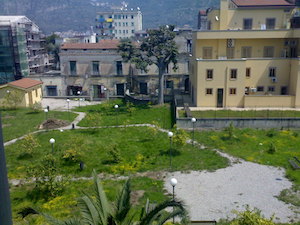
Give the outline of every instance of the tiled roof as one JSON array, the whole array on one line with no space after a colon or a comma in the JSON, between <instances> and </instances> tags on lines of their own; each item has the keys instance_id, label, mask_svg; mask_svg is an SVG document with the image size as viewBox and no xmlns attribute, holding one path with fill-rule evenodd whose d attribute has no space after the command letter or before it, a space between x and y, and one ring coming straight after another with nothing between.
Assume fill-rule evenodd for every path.
<instances>
[{"instance_id":1,"label":"tiled roof","mask_svg":"<svg viewBox=\"0 0 300 225\"><path fill-rule=\"evenodd\" d=\"M239 7L275 7L283 7L290 6L288 7L295 6L294 1L280 0L232 0L233 3Z\"/></svg>"},{"instance_id":2,"label":"tiled roof","mask_svg":"<svg viewBox=\"0 0 300 225\"><path fill-rule=\"evenodd\" d=\"M10 85L18 87L25 89L33 87L37 85L39 85L43 83L43 82L35 80L28 78L25 78L11 82L8 83L8 85Z\"/></svg>"},{"instance_id":3,"label":"tiled roof","mask_svg":"<svg viewBox=\"0 0 300 225\"><path fill-rule=\"evenodd\" d=\"M61 49L117 49L118 47L119 41L117 40L101 40L100 42L96 43L66 43L62 44Z\"/></svg>"}]
</instances>

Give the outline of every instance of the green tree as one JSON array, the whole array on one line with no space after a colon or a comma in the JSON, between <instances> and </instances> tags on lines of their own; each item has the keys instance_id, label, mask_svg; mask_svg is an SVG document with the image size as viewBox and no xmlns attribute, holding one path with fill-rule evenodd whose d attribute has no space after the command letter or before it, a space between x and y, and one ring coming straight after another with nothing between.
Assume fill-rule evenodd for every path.
<instances>
[{"instance_id":1,"label":"green tree","mask_svg":"<svg viewBox=\"0 0 300 225\"><path fill-rule=\"evenodd\" d=\"M147 66L154 64L158 67L159 75L158 103L163 105L164 101L164 74L169 64L173 62L173 70L177 70L177 64L178 48L174 40L175 37L174 26L162 26L158 29L148 31L148 37L144 39L139 49L133 46L132 42L128 41L123 44L119 45L119 50L124 61L135 63L138 69L141 69L147 71Z\"/></svg>"},{"instance_id":2,"label":"green tree","mask_svg":"<svg viewBox=\"0 0 300 225\"><path fill-rule=\"evenodd\" d=\"M53 34L51 35L46 37L45 40L45 48L48 54L49 54L53 55L54 59L54 62L56 66L57 66L59 62L59 57L60 47L57 43L56 45L55 39L59 38L59 36L55 34Z\"/></svg>"},{"instance_id":3,"label":"green tree","mask_svg":"<svg viewBox=\"0 0 300 225\"><path fill-rule=\"evenodd\" d=\"M131 191L130 180L126 181L121 190L117 196L116 200L112 205L108 200L106 194L95 171L93 172L94 179L94 190L92 195L87 195L87 194L80 198L78 205L80 209L80 218L74 218L63 221L54 218L48 215L44 215L51 224L60 225L82 225L86 224L95 225L130 225L134 224L139 225L161 225L174 216L179 216L185 219L187 218L187 214L181 202L173 201L166 201L158 205L153 210L143 210L138 222L133 220L137 217L132 208L130 201ZM174 211L170 213L164 210L169 207L174 207Z\"/></svg>"}]
</instances>

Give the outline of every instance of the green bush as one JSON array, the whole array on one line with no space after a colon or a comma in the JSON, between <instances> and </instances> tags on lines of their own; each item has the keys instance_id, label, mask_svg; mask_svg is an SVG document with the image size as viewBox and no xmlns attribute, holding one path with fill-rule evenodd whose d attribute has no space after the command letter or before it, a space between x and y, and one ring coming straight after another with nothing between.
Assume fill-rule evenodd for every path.
<instances>
[{"instance_id":1,"label":"green bush","mask_svg":"<svg viewBox=\"0 0 300 225\"><path fill-rule=\"evenodd\" d=\"M261 215L261 211L255 208L252 211L247 205L246 211L240 212L235 211L235 214L238 216L229 224L232 225L275 225L275 223L273 221L273 217L272 217L269 219L265 218Z\"/></svg>"},{"instance_id":2,"label":"green bush","mask_svg":"<svg viewBox=\"0 0 300 225\"><path fill-rule=\"evenodd\" d=\"M33 157L34 151L36 148L40 147L40 145L37 139L31 134L28 135L27 134L21 142L21 148L19 150L20 152L18 158L24 158Z\"/></svg>"},{"instance_id":3,"label":"green bush","mask_svg":"<svg viewBox=\"0 0 300 225\"><path fill-rule=\"evenodd\" d=\"M276 136L277 133L275 129L270 129L270 131L269 129L266 135L266 136L271 138L275 136Z\"/></svg>"},{"instance_id":4,"label":"green bush","mask_svg":"<svg viewBox=\"0 0 300 225\"><path fill-rule=\"evenodd\" d=\"M189 136L188 134L185 130L181 129L177 129L175 132L173 139L173 143L178 146L184 146L187 142L188 138L189 140Z\"/></svg>"},{"instance_id":5,"label":"green bush","mask_svg":"<svg viewBox=\"0 0 300 225\"><path fill-rule=\"evenodd\" d=\"M114 146L110 147L107 154L108 154L109 161L113 163L120 163L123 159L120 153L120 151L115 144Z\"/></svg>"},{"instance_id":6,"label":"green bush","mask_svg":"<svg viewBox=\"0 0 300 225\"><path fill-rule=\"evenodd\" d=\"M276 147L274 143L271 143L269 146L268 151L267 149L267 153L272 154L274 154L276 151Z\"/></svg>"}]
</instances>

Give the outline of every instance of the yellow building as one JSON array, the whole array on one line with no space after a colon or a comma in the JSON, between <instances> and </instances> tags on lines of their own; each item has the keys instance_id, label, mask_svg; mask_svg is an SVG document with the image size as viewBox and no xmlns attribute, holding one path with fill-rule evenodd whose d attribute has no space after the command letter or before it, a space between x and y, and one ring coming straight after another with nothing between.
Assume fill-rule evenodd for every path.
<instances>
[{"instance_id":1,"label":"yellow building","mask_svg":"<svg viewBox=\"0 0 300 225\"><path fill-rule=\"evenodd\" d=\"M299 1L287 0L220 0L220 9L200 11L199 20L199 31L193 33L193 50L191 74L191 94L194 104L199 107L300 107L300 63L299 59L300 21Z\"/></svg>"},{"instance_id":2,"label":"yellow building","mask_svg":"<svg viewBox=\"0 0 300 225\"><path fill-rule=\"evenodd\" d=\"M8 83L4 85L0 86L0 106L11 107L30 107L36 103L41 103L42 97L42 84L43 82L27 78L23 78L23 79L18 80Z\"/></svg>"}]
</instances>

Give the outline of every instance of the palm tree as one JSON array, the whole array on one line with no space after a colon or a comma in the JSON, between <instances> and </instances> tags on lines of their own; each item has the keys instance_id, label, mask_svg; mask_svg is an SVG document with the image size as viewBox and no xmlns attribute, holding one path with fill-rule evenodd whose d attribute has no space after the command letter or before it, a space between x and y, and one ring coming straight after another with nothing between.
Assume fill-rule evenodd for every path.
<instances>
[{"instance_id":1,"label":"palm tree","mask_svg":"<svg viewBox=\"0 0 300 225\"><path fill-rule=\"evenodd\" d=\"M136 215L131 208L130 197L131 190L130 185L130 180L128 179L123 186L122 190L119 193L114 204L109 203L109 202L98 177L94 170L93 174L94 180L94 190L93 195L86 194L79 199L80 217L78 218L74 218L63 221L58 220L48 215L43 214L48 221L52 224L59 225L133 225L162 225L168 220L176 216L181 217L183 223L187 223L187 213L182 203L177 201L169 200L166 201L149 210L148 204L143 209L139 221L134 221ZM171 212L164 211L169 207L173 207L173 211Z\"/></svg>"}]
</instances>

